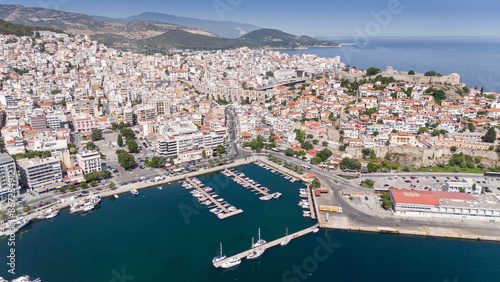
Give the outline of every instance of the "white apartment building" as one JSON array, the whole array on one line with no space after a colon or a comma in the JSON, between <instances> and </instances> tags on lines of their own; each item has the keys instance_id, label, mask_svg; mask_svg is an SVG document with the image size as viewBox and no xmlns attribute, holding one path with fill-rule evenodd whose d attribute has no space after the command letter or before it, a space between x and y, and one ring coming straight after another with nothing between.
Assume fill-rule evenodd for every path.
<instances>
[{"instance_id":1,"label":"white apartment building","mask_svg":"<svg viewBox=\"0 0 500 282\"><path fill-rule=\"evenodd\" d=\"M19 196L20 192L20 188L18 184L17 173L15 162L13 158L9 155L5 153L1 153L0 156L0 199L4 199L10 195Z\"/></svg>"},{"instance_id":2,"label":"white apartment building","mask_svg":"<svg viewBox=\"0 0 500 282\"><path fill-rule=\"evenodd\" d=\"M482 186L479 186L481 185L475 183L472 179L463 179L459 181L449 181L443 184L443 190L449 192L463 192L461 191L471 194L481 194L482 190Z\"/></svg>"},{"instance_id":3,"label":"white apartment building","mask_svg":"<svg viewBox=\"0 0 500 282\"><path fill-rule=\"evenodd\" d=\"M40 188L46 185L51 184L55 182L62 181L63 177L62 176L61 162L59 158L49 157L44 159L38 158L27 159L23 159L17 160L18 169L20 174L20 182L25 188L34 189Z\"/></svg>"},{"instance_id":4,"label":"white apartment building","mask_svg":"<svg viewBox=\"0 0 500 282\"><path fill-rule=\"evenodd\" d=\"M95 151L84 151L81 153L77 154L77 157L76 157L78 165L82 168L84 174L86 174L95 171L101 171L102 169L101 160L99 152Z\"/></svg>"},{"instance_id":5,"label":"white apartment building","mask_svg":"<svg viewBox=\"0 0 500 282\"><path fill-rule=\"evenodd\" d=\"M200 151L205 150L207 156L211 156L213 151L220 145L224 146L225 142L225 136L217 134L214 132L210 132L205 134L201 132L198 132L190 134L166 137L165 139L158 141L158 155L168 158L175 158L182 154L189 152ZM186 158L192 159L194 155L190 155Z\"/></svg>"}]
</instances>

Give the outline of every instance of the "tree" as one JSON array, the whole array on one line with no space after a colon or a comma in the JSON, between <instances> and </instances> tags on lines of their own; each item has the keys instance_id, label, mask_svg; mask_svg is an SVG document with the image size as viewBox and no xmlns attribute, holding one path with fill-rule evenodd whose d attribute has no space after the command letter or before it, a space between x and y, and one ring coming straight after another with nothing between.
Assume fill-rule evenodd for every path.
<instances>
[{"instance_id":1,"label":"tree","mask_svg":"<svg viewBox=\"0 0 500 282\"><path fill-rule=\"evenodd\" d=\"M311 183L311 188L319 188L321 187L321 183L318 179L314 179Z\"/></svg>"},{"instance_id":2,"label":"tree","mask_svg":"<svg viewBox=\"0 0 500 282\"><path fill-rule=\"evenodd\" d=\"M70 154L75 154L76 152L76 148L74 147L70 147L69 152L70 150Z\"/></svg>"},{"instance_id":3,"label":"tree","mask_svg":"<svg viewBox=\"0 0 500 282\"><path fill-rule=\"evenodd\" d=\"M91 142L88 142L86 145L86 149L91 150L95 150L96 148L96 147L95 143Z\"/></svg>"},{"instance_id":4,"label":"tree","mask_svg":"<svg viewBox=\"0 0 500 282\"><path fill-rule=\"evenodd\" d=\"M314 145L315 145L319 144L319 140L315 139L312 141Z\"/></svg>"},{"instance_id":5,"label":"tree","mask_svg":"<svg viewBox=\"0 0 500 282\"><path fill-rule=\"evenodd\" d=\"M379 135L379 131L374 131L373 133L373 137L374 135L375 137Z\"/></svg>"},{"instance_id":6,"label":"tree","mask_svg":"<svg viewBox=\"0 0 500 282\"><path fill-rule=\"evenodd\" d=\"M202 153L202 158L205 158L203 159L207 158L207 155L205 150L203 150Z\"/></svg>"},{"instance_id":7,"label":"tree","mask_svg":"<svg viewBox=\"0 0 500 282\"><path fill-rule=\"evenodd\" d=\"M286 156L293 156L295 153L293 149L289 148L287 148L284 152Z\"/></svg>"},{"instance_id":8,"label":"tree","mask_svg":"<svg viewBox=\"0 0 500 282\"><path fill-rule=\"evenodd\" d=\"M415 72L412 70L411 69L408 73L408 75L415 75Z\"/></svg>"},{"instance_id":9,"label":"tree","mask_svg":"<svg viewBox=\"0 0 500 282\"><path fill-rule=\"evenodd\" d=\"M98 183L94 180L89 183L89 184L91 187L95 187L97 184Z\"/></svg>"},{"instance_id":10,"label":"tree","mask_svg":"<svg viewBox=\"0 0 500 282\"><path fill-rule=\"evenodd\" d=\"M85 182L81 182L80 184L80 188L86 188L87 187L87 183Z\"/></svg>"},{"instance_id":11,"label":"tree","mask_svg":"<svg viewBox=\"0 0 500 282\"><path fill-rule=\"evenodd\" d=\"M380 72L380 69L375 67L372 67L368 68L366 72L368 76L374 75Z\"/></svg>"},{"instance_id":12,"label":"tree","mask_svg":"<svg viewBox=\"0 0 500 282\"><path fill-rule=\"evenodd\" d=\"M109 188L113 189L116 185L114 182L112 182L109 184Z\"/></svg>"},{"instance_id":13,"label":"tree","mask_svg":"<svg viewBox=\"0 0 500 282\"><path fill-rule=\"evenodd\" d=\"M102 139L103 138L102 131L101 129L95 128L92 130L92 134L91 132L90 137L93 141L97 141Z\"/></svg>"},{"instance_id":14,"label":"tree","mask_svg":"<svg viewBox=\"0 0 500 282\"><path fill-rule=\"evenodd\" d=\"M333 153L328 149L326 148L317 153L317 156L323 161L329 160L327 159L332 156Z\"/></svg>"},{"instance_id":15,"label":"tree","mask_svg":"<svg viewBox=\"0 0 500 282\"><path fill-rule=\"evenodd\" d=\"M321 163L322 159L319 157L314 157L310 159L310 163L314 165L316 165L320 163Z\"/></svg>"},{"instance_id":16,"label":"tree","mask_svg":"<svg viewBox=\"0 0 500 282\"><path fill-rule=\"evenodd\" d=\"M429 129L426 127L420 127L417 133L417 134L421 135L419 134L428 133L429 133Z\"/></svg>"},{"instance_id":17,"label":"tree","mask_svg":"<svg viewBox=\"0 0 500 282\"><path fill-rule=\"evenodd\" d=\"M457 148L456 146L452 146L451 148L450 146L450 151L453 152L454 152L458 149Z\"/></svg>"},{"instance_id":18,"label":"tree","mask_svg":"<svg viewBox=\"0 0 500 282\"><path fill-rule=\"evenodd\" d=\"M220 145L217 147L217 152L221 155L226 153L226 150L224 146Z\"/></svg>"},{"instance_id":19,"label":"tree","mask_svg":"<svg viewBox=\"0 0 500 282\"><path fill-rule=\"evenodd\" d=\"M117 144L120 148L121 147L123 146L123 139L121 134L119 134L117 138Z\"/></svg>"},{"instance_id":20,"label":"tree","mask_svg":"<svg viewBox=\"0 0 500 282\"><path fill-rule=\"evenodd\" d=\"M396 129L392 129L391 133L397 133L397 130Z\"/></svg>"},{"instance_id":21,"label":"tree","mask_svg":"<svg viewBox=\"0 0 500 282\"><path fill-rule=\"evenodd\" d=\"M73 184L71 184L68 189L71 191L72 191L76 190L76 186Z\"/></svg>"},{"instance_id":22,"label":"tree","mask_svg":"<svg viewBox=\"0 0 500 282\"><path fill-rule=\"evenodd\" d=\"M132 155L128 153L123 150L117 150L118 162L124 169L130 169L135 163L135 159Z\"/></svg>"},{"instance_id":23,"label":"tree","mask_svg":"<svg viewBox=\"0 0 500 282\"><path fill-rule=\"evenodd\" d=\"M343 159L342 160L340 164L339 164L341 169L345 169L358 170L361 168L361 163L356 159L352 159L347 157Z\"/></svg>"},{"instance_id":24,"label":"tree","mask_svg":"<svg viewBox=\"0 0 500 282\"><path fill-rule=\"evenodd\" d=\"M137 142L133 139L127 139L126 143L128 148L129 152L134 153L138 152L138 146Z\"/></svg>"},{"instance_id":25,"label":"tree","mask_svg":"<svg viewBox=\"0 0 500 282\"><path fill-rule=\"evenodd\" d=\"M127 140L129 139L133 139L135 136L135 134L132 129L128 128L124 128L120 130L121 135L127 139Z\"/></svg>"},{"instance_id":26,"label":"tree","mask_svg":"<svg viewBox=\"0 0 500 282\"><path fill-rule=\"evenodd\" d=\"M315 137L311 134L307 134L307 138L309 139L313 139L311 138Z\"/></svg>"},{"instance_id":27,"label":"tree","mask_svg":"<svg viewBox=\"0 0 500 282\"><path fill-rule=\"evenodd\" d=\"M312 144L308 142L305 142L301 144L301 146L304 150L308 150L313 149L313 145Z\"/></svg>"},{"instance_id":28,"label":"tree","mask_svg":"<svg viewBox=\"0 0 500 282\"><path fill-rule=\"evenodd\" d=\"M424 76L436 76L437 75L436 71L428 71L424 73Z\"/></svg>"},{"instance_id":29,"label":"tree","mask_svg":"<svg viewBox=\"0 0 500 282\"><path fill-rule=\"evenodd\" d=\"M328 145L328 141L323 141L322 144L322 146L327 147Z\"/></svg>"},{"instance_id":30,"label":"tree","mask_svg":"<svg viewBox=\"0 0 500 282\"><path fill-rule=\"evenodd\" d=\"M388 193L385 193L381 195L382 203L382 207L387 210L391 209L392 207L392 203L391 201Z\"/></svg>"},{"instance_id":31,"label":"tree","mask_svg":"<svg viewBox=\"0 0 500 282\"><path fill-rule=\"evenodd\" d=\"M483 139L484 142L491 143L495 142L496 138L496 132L494 128L495 127L490 127L485 135Z\"/></svg>"},{"instance_id":32,"label":"tree","mask_svg":"<svg viewBox=\"0 0 500 282\"><path fill-rule=\"evenodd\" d=\"M368 162L367 168L370 173L372 172L376 172L378 170L378 166L375 164L370 162L369 164Z\"/></svg>"}]
</instances>

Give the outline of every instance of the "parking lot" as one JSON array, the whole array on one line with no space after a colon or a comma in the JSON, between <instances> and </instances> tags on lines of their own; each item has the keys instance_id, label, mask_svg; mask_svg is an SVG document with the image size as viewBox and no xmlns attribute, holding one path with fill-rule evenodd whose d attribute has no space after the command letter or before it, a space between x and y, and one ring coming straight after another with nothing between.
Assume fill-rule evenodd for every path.
<instances>
[{"instance_id":1,"label":"parking lot","mask_svg":"<svg viewBox=\"0 0 500 282\"><path fill-rule=\"evenodd\" d=\"M398 189L404 189L426 191L442 191L442 188L445 183L451 181L460 181L464 179L471 179L478 185L482 186L485 192L500 196L500 178L483 176L484 175L458 175L454 176L434 175L423 176L421 175L417 176L405 175L383 175L385 176L364 174L362 175L361 180L371 179L375 182L374 187L377 188L388 188L392 187ZM356 179L352 182L359 184L360 179Z\"/></svg>"}]
</instances>

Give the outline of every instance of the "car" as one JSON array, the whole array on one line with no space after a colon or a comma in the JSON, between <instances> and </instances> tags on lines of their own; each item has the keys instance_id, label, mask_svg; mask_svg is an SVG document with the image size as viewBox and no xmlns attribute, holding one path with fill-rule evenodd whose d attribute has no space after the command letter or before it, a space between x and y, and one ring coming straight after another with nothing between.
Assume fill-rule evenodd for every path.
<instances>
[{"instance_id":1,"label":"car","mask_svg":"<svg viewBox=\"0 0 500 282\"><path fill-rule=\"evenodd\" d=\"M483 184L486 184L486 181L482 181Z\"/></svg>"},{"instance_id":2,"label":"car","mask_svg":"<svg viewBox=\"0 0 500 282\"><path fill-rule=\"evenodd\" d=\"M402 177L402 179L407 179L404 177Z\"/></svg>"},{"instance_id":3,"label":"car","mask_svg":"<svg viewBox=\"0 0 500 282\"><path fill-rule=\"evenodd\" d=\"M383 185L386 187L391 186L388 184Z\"/></svg>"},{"instance_id":4,"label":"car","mask_svg":"<svg viewBox=\"0 0 500 282\"><path fill-rule=\"evenodd\" d=\"M450 179L450 177L445 177L448 179Z\"/></svg>"},{"instance_id":5,"label":"car","mask_svg":"<svg viewBox=\"0 0 500 282\"><path fill-rule=\"evenodd\" d=\"M102 191L104 189L102 188L97 188L97 191Z\"/></svg>"},{"instance_id":6,"label":"car","mask_svg":"<svg viewBox=\"0 0 500 282\"><path fill-rule=\"evenodd\" d=\"M434 176L431 177L434 179L436 179L436 177Z\"/></svg>"},{"instance_id":7,"label":"car","mask_svg":"<svg viewBox=\"0 0 500 282\"><path fill-rule=\"evenodd\" d=\"M436 180L436 182L441 182L438 180Z\"/></svg>"}]
</instances>

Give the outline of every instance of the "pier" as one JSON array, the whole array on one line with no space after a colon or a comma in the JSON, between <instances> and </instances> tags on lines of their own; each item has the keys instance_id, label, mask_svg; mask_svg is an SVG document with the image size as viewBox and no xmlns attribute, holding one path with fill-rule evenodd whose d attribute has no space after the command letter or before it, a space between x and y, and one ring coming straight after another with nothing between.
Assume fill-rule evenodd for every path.
<instances>
[{"instance_id":1,"label":"pier","mask_svg":"<svg viewBox=\"0 0 500 282\"><path fill-rule=\"evenodd\" d=\"M297 238L308 234L312 232L314 229L319 228L319 224L315 224L315 225L305 229L281 238L275 240L262 245L265 249L269 249L270 248L281 244L287 237L291 239L292 240ZM237 254L232 256L227 256L227 258L214 264L215 267L218 268L220 267L222 263L233 257L236 257L240 259L247 258L245 257L253 251L254 250L250 249Z\"/></svg>"},{"instance_id":2,"label":"pier","mask_svg":"<svg viewBox=\"0 0 500 282\"><path fill-rule=\"evenodd\" d=\"M312 219L316 219L316 214L314 206L315 208L315 206L313 202L313 198L311 189L309 185L307 185L307 193L308 199L310 206L311 217Z\"/></svg>"},{"instance_id":3,"label":"pier","mask_svg":"<svg viewBox=\"0 0 500 282\"><path fill-rule=\"evenodd\" d=\"M258 198L261 200L264 200L270 196L273 198L276 193L273 193L271 194L258 187L256 184L253 184L241 177L231 170L227 169L224 171L229 174L248 186L247 190L248 189L252 189L255 191L257 191L256 194L260 194L264 195Z\"/></svg>"},{"instance_id":4,"label":"pier","mask_svg":"<svg viewBox=\"0 0 500 282\"><path fill-rule=\"evenodd\" d=\"M266 166L274 170L278 173L280 173L291 178L291 180L298 181L305 181L305 180L298 178L291 173L285 171L279 166L273 163L269 162L264 162L266 161L262 159L258 161L255 164L263 168L267 167Z\"/></svg>"},{"instance_id":5,"label":"pier","mask_svg":"<svg viewBox=\"0 0 500 282\"><path fill-rule=\"evenodd\" d=\"M210 194L203 189L198 185L191 179L187 177L186 176L186 180L196 189L201 193L214 204L224 212L224 214L217 215L220 219L224 219L234 215L239 214L243 212L243 210L239 209L235 211L230 211L225 207Z\"/></svg>"}]
</instances>

